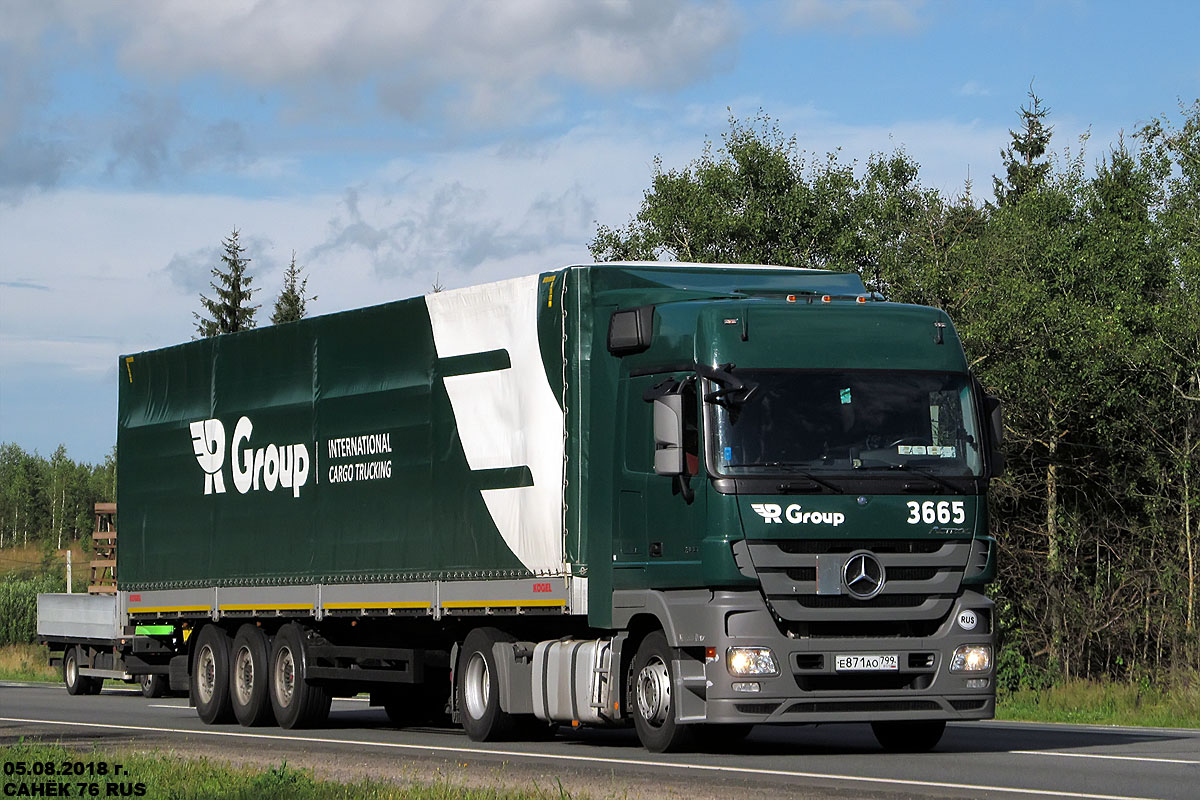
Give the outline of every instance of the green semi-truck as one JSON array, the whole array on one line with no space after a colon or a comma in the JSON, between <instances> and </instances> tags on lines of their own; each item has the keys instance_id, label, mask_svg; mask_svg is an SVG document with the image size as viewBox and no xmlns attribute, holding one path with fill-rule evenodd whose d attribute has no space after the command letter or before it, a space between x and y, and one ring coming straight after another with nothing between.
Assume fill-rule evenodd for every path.
<instances>
[{"instance_id":1,"label":"green semi-truck","mask_svg":"<svg viewBox=\"0 0 1200 800\"><path fill-rule=\"evenodd\" d=\"M1001 468L999 406L971 375L954 328L941 310L884 302L852 274L766 266L621 263L578 266L124 356L119 360L118 483L120 531L115 598L44 596L39 631L73 692L95 691L104 677L151 676L185 690L204 722L319 726L335 697L367 692L398 726L451 716L477 741L532 734L559 724L632 727L654 752L682 748L708 730L731 735L765 723L870 722L885 748L934 747L947 721L988 718L994 713L994 613L982 589L995 573L996 542L988 535L986 488Z\"/></svg>"}]
</instances>

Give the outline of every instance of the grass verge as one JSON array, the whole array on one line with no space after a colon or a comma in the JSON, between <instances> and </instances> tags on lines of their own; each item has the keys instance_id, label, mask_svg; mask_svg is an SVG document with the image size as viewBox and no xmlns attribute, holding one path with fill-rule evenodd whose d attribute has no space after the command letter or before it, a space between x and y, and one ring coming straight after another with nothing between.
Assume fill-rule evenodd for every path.
<instances>
[{"instance_id":1,"label":"grass verge","mask_svg":"<svg viewBox=\"0 0 1200 800\"><path fill-rule=\"evenodd\" d=\"M444 800L554 800L573 797L558 784L552 792L540 789L470 788L446 780L430 785L402 785L376 779L344 783L316 779L310 770L290 767L285 762L271 768L239 767L203 759L191 760L160 752L128 753L113 751L75 751L56 744L20 743L0 748L0 760L4 765L4 785L13 784L13 796L30 796L35 784L68 783L71 796L135 796L149 798L224 800Z\"/></svg>"},{"instance_id":2,"label":"grass verge","mask_svg":"<svg viewBox=\"0 0 1200 800\"><path fill-rule=\"evenodd\" d=\"M49 652L47 647L33 644L13 644L0 646L0 680L34 681L57 682L61 680L60 672L48 664Z\"/></svg>"},{"instance_id":3,"label":"grass verge","mask_svg":"<svg viewBox=\"0 0 1200 800\"><path fill-rule=\"evenodd\" d=\"M1026 689L1001 696L997 704L997 719L1042 722L1155 727L1200 728L1200 686L1193 681L1182 681L1168 688L1133 684L1073 680L1066 683L1039 690Z\"/></svg>"}]
</instances>

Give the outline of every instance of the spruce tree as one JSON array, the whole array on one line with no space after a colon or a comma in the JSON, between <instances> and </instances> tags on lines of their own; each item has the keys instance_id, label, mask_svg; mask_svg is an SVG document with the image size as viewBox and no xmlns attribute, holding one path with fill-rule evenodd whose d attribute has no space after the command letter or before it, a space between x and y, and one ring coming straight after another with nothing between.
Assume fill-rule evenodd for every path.
<instances>
[{"instance_id":1,"label":"spruce tree","mask_svg":"<svg viewBox=\"0 0 1200 800\"><path fill-rule=\"evenodd\" d=\"M254 317L259 305L249 305L253 294L257 289L250 288L253 278L246 270L251 260L243 255L246 250L238 243L239 231L235 227L230 236L223 240L224 252L221 257L222 265L213 267L211 271L214 280L209 283L215 294L215 300L201 294L200 299L205 315L194 312L198 335L203 338L255 328Z\"/></svg>"},{"instance_id":2,"label":"spruce tree","mask_svg":"<svg viewBox=\"0 0 1200 800\"><path fill-rule=\"evenodd\" d=\"M994 176L994 189L998 205L1004 206L1013 204L1026 194L1040 186L1051 168L1048 161L1038 161L1046 154L1052 133L1052 127L1047 125L1045 120L1049 112L1048 108L1043 107L1041 99L1030 89L1028 95L1030 102L1028 106L1022 106L1019 112L1022 123L1020 131L1009 131L1013 143L1007 148L1000 151L1006 170L1005 180Z\"/></svg>"},{"instance_id":3,"label":"spruce tree","mask_svg":"<svg viewBox=\"0 0 1200 800\"><path fill-rule=\"evenodd\" d=\"M295 251L293 251L291 262L285 273L284 285L275 303L271 320L273 324L278 324L297 321L305 317L307 312L307 302L318 300L316 296L306 298L308 277L300 278L302 268L297 265Z\"/></svg>"}]
</instances>

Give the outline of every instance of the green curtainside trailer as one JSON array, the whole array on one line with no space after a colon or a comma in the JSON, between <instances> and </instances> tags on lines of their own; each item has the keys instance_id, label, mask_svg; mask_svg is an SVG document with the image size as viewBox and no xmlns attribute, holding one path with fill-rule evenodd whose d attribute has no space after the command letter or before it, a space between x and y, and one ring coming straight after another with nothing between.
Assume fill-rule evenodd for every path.
<instances>
[{"instance_id":1,"label":"green curtainside trailer","mask_svg":"<svg viewBox=\"0 0 1200 800\"><path fill-rule=\"evenodd\" d=\"M173 687L188 689L202 719L294 727L321 723L333 697L367 691L398 725L451 716L475 739L496 739L559 723L633 726L650 750L679 749L710 725L741 732L758 723L867 721L888 749L932 748L948 720L989 718L994 709L992 604L981 592L995 572L995 548L987 527L986 484L1001 469L999 407L971 376L952 324L938 309L884 303L854 275L766 266L632 263L579 266L125 356L119 363L118 488L121 528L112 642L46 621L41 635L78 676L169 675ZM46 596L61 618L65 597Z\"/></svg>"}]
</instances>

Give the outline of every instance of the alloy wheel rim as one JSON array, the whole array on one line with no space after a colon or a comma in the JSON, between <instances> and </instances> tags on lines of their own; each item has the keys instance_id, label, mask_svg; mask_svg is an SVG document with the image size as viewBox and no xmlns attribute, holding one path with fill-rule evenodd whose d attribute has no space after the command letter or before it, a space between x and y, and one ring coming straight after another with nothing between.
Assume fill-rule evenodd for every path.
<instances>
[{"instance_id":1,"label":"alloy wheel rim","mask_svg":"<svg viewBox=\"0 0 1200 800\"><path fill-rule=\"evenodd\" d=\"M234 664L235 692L239 704L244 707L250 704L254 688L255 675L254 668L254 661L248 647L243 647L237 652Z\"/></svg>"},{"instance_id":2,"label":"alloy wheel rim","mask_svg":"<svg viewBox=\"0 0 1200 800\"><path fill-rule=\"evenodd\" d=\"M671 708L671 692L669 672L665 663L657 656L653 656L639 673L636 685L636 697L639 713L644 720L655 727L659 727L667 721Z\"/></svg>"},{"instance_id":3,"label":"alloy wheel rim","mask_svg":"<svg viewBox=\"0 0 1200 800\"><path fill-rule=\"evenodd\" d=\"M215 694L216 678L216 659L211 647L207 644L199 651L197 669L198 678L197 685L200 700L206 704L210 702Z\"/></svg>"},{"instance_id":4,"label":"alloy wheel rim","mask_svg":"<svg viewBox=\"0 0 1200 800\"><path fill-rule=\"evenodd\" d=\"M282 707L289 707L294 696L295 682L295 667L294 658L290 648L284 646L279 652L275 660L274 690L277 702Z\"/></svg>"},{"instance_id":5,"label":"alloy wheel rim","mask_svg":"<svg viewBox=\"0 0 1200 800\"><path fill-rule=\"evenodd\" d=\"M466 671L464 692L467 711L473 719L481 719L486 712L490 697L490 674L486 660L482 653L476 651L469 660Z\"/></svg>"}]
</instances>

